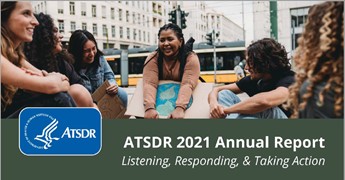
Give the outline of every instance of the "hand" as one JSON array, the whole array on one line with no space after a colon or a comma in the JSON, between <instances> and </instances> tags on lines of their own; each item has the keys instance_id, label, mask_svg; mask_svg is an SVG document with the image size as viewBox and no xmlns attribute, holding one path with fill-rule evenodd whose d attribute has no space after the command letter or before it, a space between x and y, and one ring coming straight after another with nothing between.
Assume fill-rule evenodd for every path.
<instances>
[{"instance_id":1,"label":"hand","mask_svg":"<svg viewBox=\"0 0 345 180\"><path fill-rule=\"evenodd\" d=\"M50 82L53 82L58 83L56 85L58 89L57 88L58 92L67 91L70 87L70 85L67 77L66 76L59 73L49 73L48 75L43 78L48 78L49 83Z\"/></svg>"},{"instance_id":2,"label":"hand","mask_svg":"<svg viewBox=\"0 0 345 180\"><path fill-rule=\"evenodd\" d=\"M118 92L118 86L114 84L112 86L111 84L108 88L107 86L106 92L107 94L112 95L116 95Z\"/></svg>"},{"instance_id":3,"label":"hand","mask_svg":"<svg viewBox=\"0 0 345 180\"><path fill-rule=\"evenodd\" d=\"M210 104L210 117L213 118L225 118L226 116L225 112L224 111L224 107L222 106L217 103L215 104Z\"/></svg>"},{"instance_id":4,"label":"hand","mask_svg":"<svg viewBox=\"0 0 345 180\"><path fill-rule=\"evenodd\" d=\"M61 80L62 81L69 81L68 77L60 73L55 72L47 73L46 71L42 70L42 74L46 77L53 76L59 77Z\"/></svg>"},{"instance_id":5,"label":"hand","mask_svg":"<svg viewBox=\"0 0 345 180\"><path fill-rule=\"evenodd\" d=\"M185 114L185 110L181 107L176 107L174 111L168 116L168 119L183 119Z\"/></svg>"},{"instance_id":6,"label":"hand","mask_svg":"<svg viewBox=\"0 0 345 180\"><path fill-rule=\"evenodd\" d=\"M144 117L146 119L158 119L159 117L159 116L158 112L154 109L150 109L146 111Z\"/></svg>"}]
</instances>

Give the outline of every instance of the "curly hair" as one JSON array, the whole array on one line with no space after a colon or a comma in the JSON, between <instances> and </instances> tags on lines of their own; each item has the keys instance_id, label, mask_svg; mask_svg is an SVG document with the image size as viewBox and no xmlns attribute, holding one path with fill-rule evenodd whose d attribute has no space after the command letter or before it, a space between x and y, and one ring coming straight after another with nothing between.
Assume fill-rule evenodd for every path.
<instances>
[{"instance_id":1,"label":"curly hair","mask_svg":"<svg viewBox=\"0 0 345 180\"><path fill-rule=\"evenodd\" d=\"M293 111L292 118L297 118L299 115L299 110L305 109L308 101L313 95L313 90L315 86L322 82L326 81L326 84L319 94L318 93L319 100L318 104L323 104L325 91L334 91L335 94L334 99L334 112L336 116L341 116L343 112L343 76L344 46L344 41L343 6L344 6L343 2L326 2L312 6L309 10L308 18L305 27L304 31L298 41L299 45L295 52L294 58L296 74L295 77L296 81L290 88L290 95L288 105ZM309 84L304 95L299 100L299 91L302 85L307 80L309 80Z\"/></svg>"},{"instance_id":2,"label":"curly hair","mask_svg":"<svg viewBox=\"0 0 345 180\"><path fill-rule=\"evenodd\" d=\"M291 65L287 56L287 53L284 46L279 43L273 39L269 38L264 38L257 41L248 46L246 53L247 53L247 63L250 69L257 73L267 73L271 74L273 78L278 78L284 75L291 70Z\"/></svg>"},{"instance_id":3,"label":"curly hair","mask_svg":"<svg viewBox=\"0 0 345 180\"><path fill-rule=\"evenodd\" d=\"M21 67L21 63L24 58L24 55L22 51L22 46L16 47L15 48L14 41L14 36L8 28L7 25L8 20L13 10L15 9L17 2L11 2L5 1L7 2L1 2L1 52L2 56L3 56L16 66ZM15 87L11 85L1 83L1 110L4 111L7 106L12 103L12 99L18 88Z\"/></svg>"},{"instance_id":4,"label":"curly hair","mask_svg":"<svg viewBox=\"0 0 345 180\"><path fill-rule=\"evenodd\" d=\"M26 57L30 63L39 69L43 69L49 72L59 72L58 62L57 59L65 60L70 63L74 62L73 61L73 57L66 52L68 51L64 49L60 52L54 52L55 48L58 42L58 38L55 34L58 30L54 24L53 20L50 15L41 13L39 14L34 14L39 23L39 25L35 27L34 31L33 40L29 43L25 43L24 50Z\"/></svg>"},{"instance_id":5,"label":"curly hair","mask_svg":"<svg viewBox=\"0 0 345 180\"><path fill-rule=\"evenodd\" d=\"M53 19L48 15L42 13L38 14L34 14L39 23L39 25L35 27L33 36L33 40L29 43L25 43L24 50L26 56L29 62L37 68L39 69L43 69L49 72L57 71L57 62L55 59L54 51L56 44L56 38L54 34L54 26Z\"/></svg>"}]
</instances>

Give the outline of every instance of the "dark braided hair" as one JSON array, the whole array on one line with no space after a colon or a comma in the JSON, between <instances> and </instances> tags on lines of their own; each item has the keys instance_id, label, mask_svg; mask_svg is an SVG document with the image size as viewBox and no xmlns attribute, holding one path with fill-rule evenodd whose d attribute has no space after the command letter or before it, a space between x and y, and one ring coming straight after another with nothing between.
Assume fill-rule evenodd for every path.
<instances>
[{"instance_id":1,"label":"dark braided hair","mask_svg":"<svg viewBox=\"0 0 345 180\"><path fill-rule=\"evenodd\" d=\"M166 24L160 28L158 34L158 38L159 38L161 33L163 30L165 31L170 29L174 32L178 39L182 39L182 44L179 50L178 57L179 62L180 60L180 66L179 73L180 81L182 80L184 68L186 63L186 57L187 57L186 53L184 49L184 44L185 42L182 30L178 25L171 23L167 24ZM163 59L164 55L162 51L159 48L157 49L158 53L158 61L159 75L159 79L162 79L163 73Z\"/></svg>"}]
</instances>

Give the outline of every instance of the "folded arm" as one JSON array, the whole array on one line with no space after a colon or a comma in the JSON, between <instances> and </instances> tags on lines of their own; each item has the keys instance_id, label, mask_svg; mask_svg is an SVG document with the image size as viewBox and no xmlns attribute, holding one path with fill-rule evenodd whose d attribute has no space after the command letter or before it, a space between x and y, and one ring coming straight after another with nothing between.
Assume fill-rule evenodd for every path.
<instances>
[{"instance_id":1,"label":"folded arm","mask_svg":"<svg viewBox=\"0 0 345 180\"><path fill-rule=\"evenodd\" d=\"M12 85L19 88L47 94L52 94L68 90L69 86L68 78L62 74L56 73L52 73L44 77L43 76L39 76L27 74L24 70L16 66L6 59L5 57L1 56L1 83Z\"/></svg>"}]
</instances>

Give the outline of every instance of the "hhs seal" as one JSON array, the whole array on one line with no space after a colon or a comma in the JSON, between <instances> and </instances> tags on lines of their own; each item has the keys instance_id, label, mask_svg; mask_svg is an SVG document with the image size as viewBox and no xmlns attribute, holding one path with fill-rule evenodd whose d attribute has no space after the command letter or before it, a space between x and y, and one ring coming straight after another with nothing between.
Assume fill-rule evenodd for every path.
<instances>
[{"instance_id":1,"label":"hhs seal","mask_svg":"<svg viewBox=\"0 0 345 180\"><path fill-rule=\"evenodd\" d=\"M99 111L93 108L25 108L21 113L19 117L19 147L22 153L29 156L35 156L39 155L46 156L70 156L74 155L79 156L85 156L96 155L101 149L101 116Z\"/></svg>"}]
</instances>

